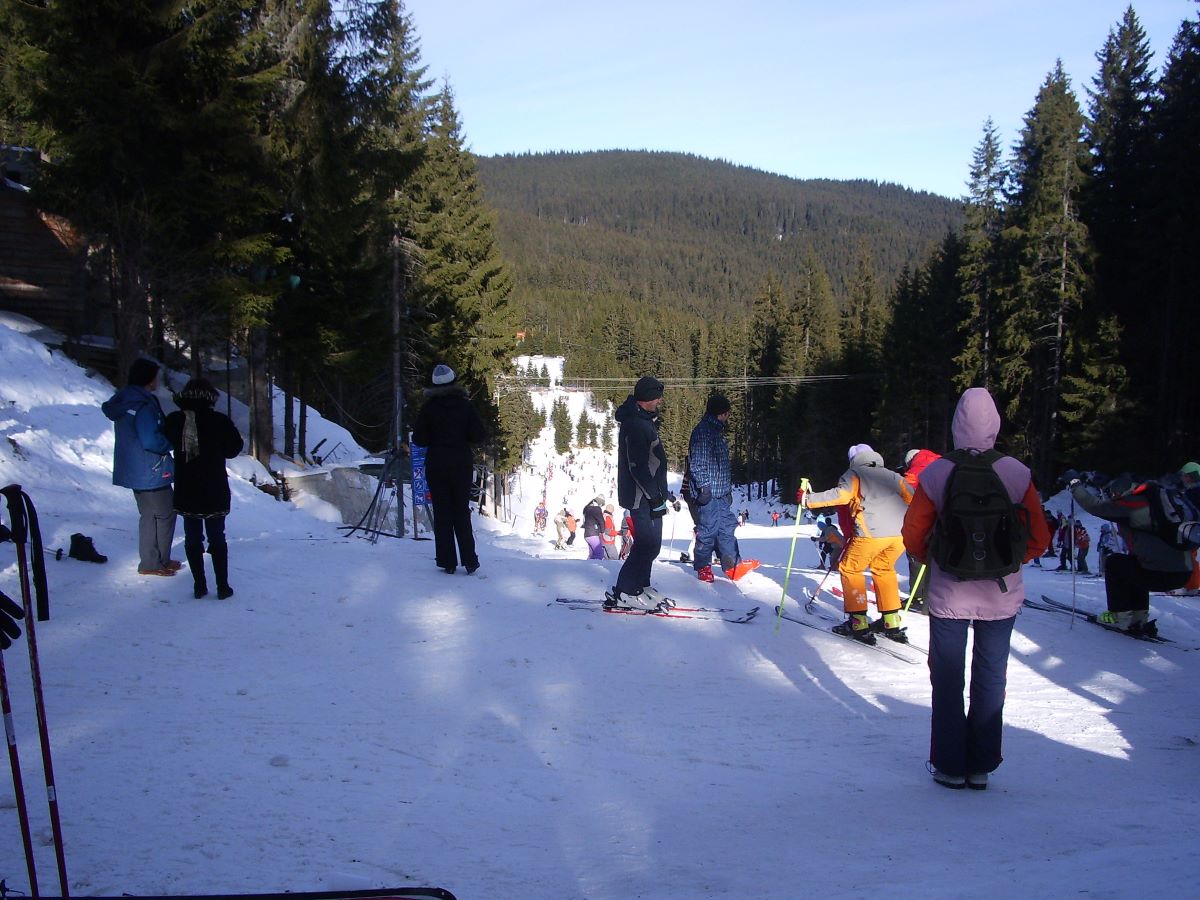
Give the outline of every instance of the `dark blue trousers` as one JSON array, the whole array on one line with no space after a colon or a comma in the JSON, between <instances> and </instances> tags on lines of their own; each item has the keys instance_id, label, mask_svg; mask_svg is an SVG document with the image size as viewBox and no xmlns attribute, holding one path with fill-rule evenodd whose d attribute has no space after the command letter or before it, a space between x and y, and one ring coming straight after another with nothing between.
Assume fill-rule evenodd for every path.
<instances>
[{"instance_id":1,"label":"dark blue trousers","mask_svg":"<svg viewBox=\"0 0 1200 900\"><path fill-rule=\"evenodd\" d=\"M1007 666L1011 636L1016 616L996 621L948 619L930 616L930 643L929 664L932 689L932 712L930 761L935 768L946 774L959 776L993 772L1002 762L1002 735ZM964 709L964 697L967 632L973 625L974 637L968 706Z\"/></svg>"},{"instance_id":2,"label":"dark blue trousers","mask_svg":"<svg viewBox=\"0 0 1200 900\"><path fill-rule=\"evenodd\" d=\"M644 501L640 506L630 511L633 524L634 540L632 548L618 575L615 587L618 592L624 594L633 594L650 585L652 564L660 552L662 540L662 518L651 517L648 503Z\"/></svg>"},{"instance_id":3,"label":"dark blue trousers","mask_svg":"<svg viewBox=\"0 0 1200 900\"><path fill-rule=\"evenodd\" d=\"M721 498L714 498L707 504L697 509L699 516L696 522L698 529L696 540L694 559L694 567L697 571L710 563L714 549L723 568L732 569L740 559L735 533L737 518L731 508L731 494Z\"/></svg>"}]
</instances>

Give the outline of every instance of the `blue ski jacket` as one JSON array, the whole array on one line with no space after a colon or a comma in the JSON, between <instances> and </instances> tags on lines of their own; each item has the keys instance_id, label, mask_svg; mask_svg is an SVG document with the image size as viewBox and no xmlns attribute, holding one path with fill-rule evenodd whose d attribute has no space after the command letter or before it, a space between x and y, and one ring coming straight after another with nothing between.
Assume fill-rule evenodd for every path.
<instances>
[{"instance_id":1,"label":"blue ski jacket","mask_svg":"<svg viewBox=\"0 0 1200 900\"><path fill-rule=\"evenodd\" d=\"M120 390L102 405L102 411L114 423L115 439L113 473L113 484L136 490L153 490L172 485L173 475L172 447L164 432L165 418L157 398L143 387L131 385Z\"/></svg>"}]
</instances>

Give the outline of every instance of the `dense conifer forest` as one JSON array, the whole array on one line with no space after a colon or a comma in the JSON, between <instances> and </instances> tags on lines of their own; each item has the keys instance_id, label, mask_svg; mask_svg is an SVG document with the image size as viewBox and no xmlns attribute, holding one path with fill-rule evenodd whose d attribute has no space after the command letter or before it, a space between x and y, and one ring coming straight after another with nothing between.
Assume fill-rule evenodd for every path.
<instances>
[{"instance_id":1,"label":"dense conifer forest","mask_svg":"<svg viewBox=\"0 0 1200 900\"><path fill-rule=\"evenodd\" d=\"M564 354L571 377L618 401L638 374L657 374L670 384L663 432L675 466L709 390L721 389L733 399L736 478L789 495L802 474L824 483L839 474L847 445L868 439L894 464L913 445L948 450L950 413L962 387L991 388L1004 412L1006 449L1029 461L1044 488L1066 467L1161 472L1199 454L1200 394L1190 336L1200 285L1193 257L1200 242L1200 23L1184 20L1168 52L1153 54L1132 7L1112 26L1088 83L1075 85L1052 60L1010 147L980 109L981 137L972 158L963 160L964 198L945 198L879 183L796 180L680 153L609 151L475 158L450 85L432 83L401 0L249 0L205 0L184 4L0 0L0 143L34 148L45 158L28 196L39 209L68 219L87 236L91 284L110 299L121 362L146 352L184 368L229 353L249 360L254 450L263 458L274 449L267 385L274 383L346 425L372 450L395 445L434 361L456 368L496 434L487 456L500 470L514 465L540 422L523 392L500 380L517 352ZM288 420L285 455L305 456L304 421Z\"/></svg>"}]
</instances>

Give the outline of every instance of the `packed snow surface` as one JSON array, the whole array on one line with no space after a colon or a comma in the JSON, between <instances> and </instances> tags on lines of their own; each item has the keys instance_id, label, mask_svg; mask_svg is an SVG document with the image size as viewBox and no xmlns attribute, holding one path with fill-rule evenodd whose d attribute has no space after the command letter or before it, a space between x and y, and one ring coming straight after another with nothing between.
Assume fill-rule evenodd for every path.
<instances>
[{"instance_id":1,"label":"packed snow surface","mask_svg":"<svg viewBox=\"0 0 1200 900\"><path fill-rule=\"evenodd\" d=\"M0 326L0 485L20 482L36 504L47 548L66 547L75 531L92 537L108 564L48 559L52 617L36 627L71 894L208 894L439 884L462 898L954 897L1187 895L1200 874L1200 649L1198 598L1153 596L1152 609L1172 646L1139 642L1063 616L1028 610L1018 620L1009 668L1004 761L986 792L944 790L926 772L930 691L926 669L774 617L787 579L787 609L821 581L811 524L769 523L770 503L746 502L752 520L738 532L743 554L764 564L737 584L702 585L678 559L691 537L687 512L669 515L654 584L681 603L762 609L751 624L609 615L559 606L555 597L600 598L620 563L586 560L582 537L565 553L532 533L532 509L545 490L551 509L613 494L611 457L583 449L568 463L540 438L514 487L510 517L476 517L482 567L474 577L437 570L430 541L354 537L235 476L229 530L233 598L193 600L187 569L172 579L136 575L136 512L131 492L111 485L112 428L98 408L113 388L19 331ZM57 887L24 639L4 653L42 891ZM0 789L0 875L11 889L29 890L10 781ZM1027 591L1102 610L1103 582L1026 567ZM0 591L19 597L15 545L0 543ZM927 619L906 619L914 644L928 646ZM820 606L834 615L837 601L823 592ZM230 472L259 472L243 458ZM1095 545L1099 523L1084 516Z\"/></svg>"}]
</instances>

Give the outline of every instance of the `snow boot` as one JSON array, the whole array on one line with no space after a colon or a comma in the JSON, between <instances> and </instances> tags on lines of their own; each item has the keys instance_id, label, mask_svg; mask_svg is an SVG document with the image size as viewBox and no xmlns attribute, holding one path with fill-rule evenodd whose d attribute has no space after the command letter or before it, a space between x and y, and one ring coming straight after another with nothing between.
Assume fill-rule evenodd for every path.
<instances>
[{"instance_id":1,"label":"snow boot","mask_svg":"<svg viewBox=\"0 0 1200 900\"><path fill-rule=\"evenodd\" d=\"M832 626L831 631L836 634L854 639L867 644L875 644L876 640L867 613L849 613L846 622Z\"/></svg>"},{"instance_id":2,"label":"snow boot","mask_svg":"<svg viewBox=\"0 0 1200 900\"><path fill-rule=\"evenodd\" d=\"M70 557L78 560L96 563L107 563L107 557L98 553L94 546L93 539L77 532L71 535L70 546L68 553Z\"/></svg>"},{"instance_id":3,"label":"snow boot","mask_svg":"<svg viewBox=\"0 0 1200 900\"><path fill-rule=\"evenodd\" d=\"M731 568L726 568L725 573L730 580L737 581L746 574L760 566L760 561L755 559L742 560Z\"/></svg>"},{"instance_id":4,"label":"snow boot","mask_svg":"<svg viewBox=\"0 0 1200 900\"><path fill-rule=\"evenodd\" d=\"M217 588L217 595L219 599L227 599L233 596L234 590L228 585L228 551L227 546L214 547L210 543L209 552L212 560Z\"/></svg>"},{"instance_id":5,"label":"snow boot","mask_svg":"<svg viewBox=\"0 0 1200 900\"><path fill-rule=\"evenodd\" d=\"M707 565L697 570L698 581L699 580L706 583L713 583L715 580L711 565Z\"/></svg>"},{"instance_id":6,"label":"snow boot","mask_svg":"<svg viewBox=\"0 0 1200 900\"><path fill-rule=\"evenodd\" d=\"M884 612L881 617L872 624L872 630L895 642L902 643L909 643L905 627L901 626L901 614L899 610L894 611Z\"/></svg>"},{"instance_id":7,"label":"snow boot","mask_svg":"<svg viewBox=\"0 0 1200 900\"><path fill-rule=\"evenodd\" d=\"M988 773L971 773L966 776L966 784L970 789L981 791L987 789L988 781Z\"/></svg>"},{"instance_id":8,"label":"snow boot","mask_svg":"<svg viewBox=\"0 0 1200 900\"><path fill-rule=\"evenodd\" d=\"M189 547L185 543L185 554L193 576L194 586L194 599L200 599L208 595L208 587L206 579L202 547L198 548Z\"/></svg>"}]
</instances>

